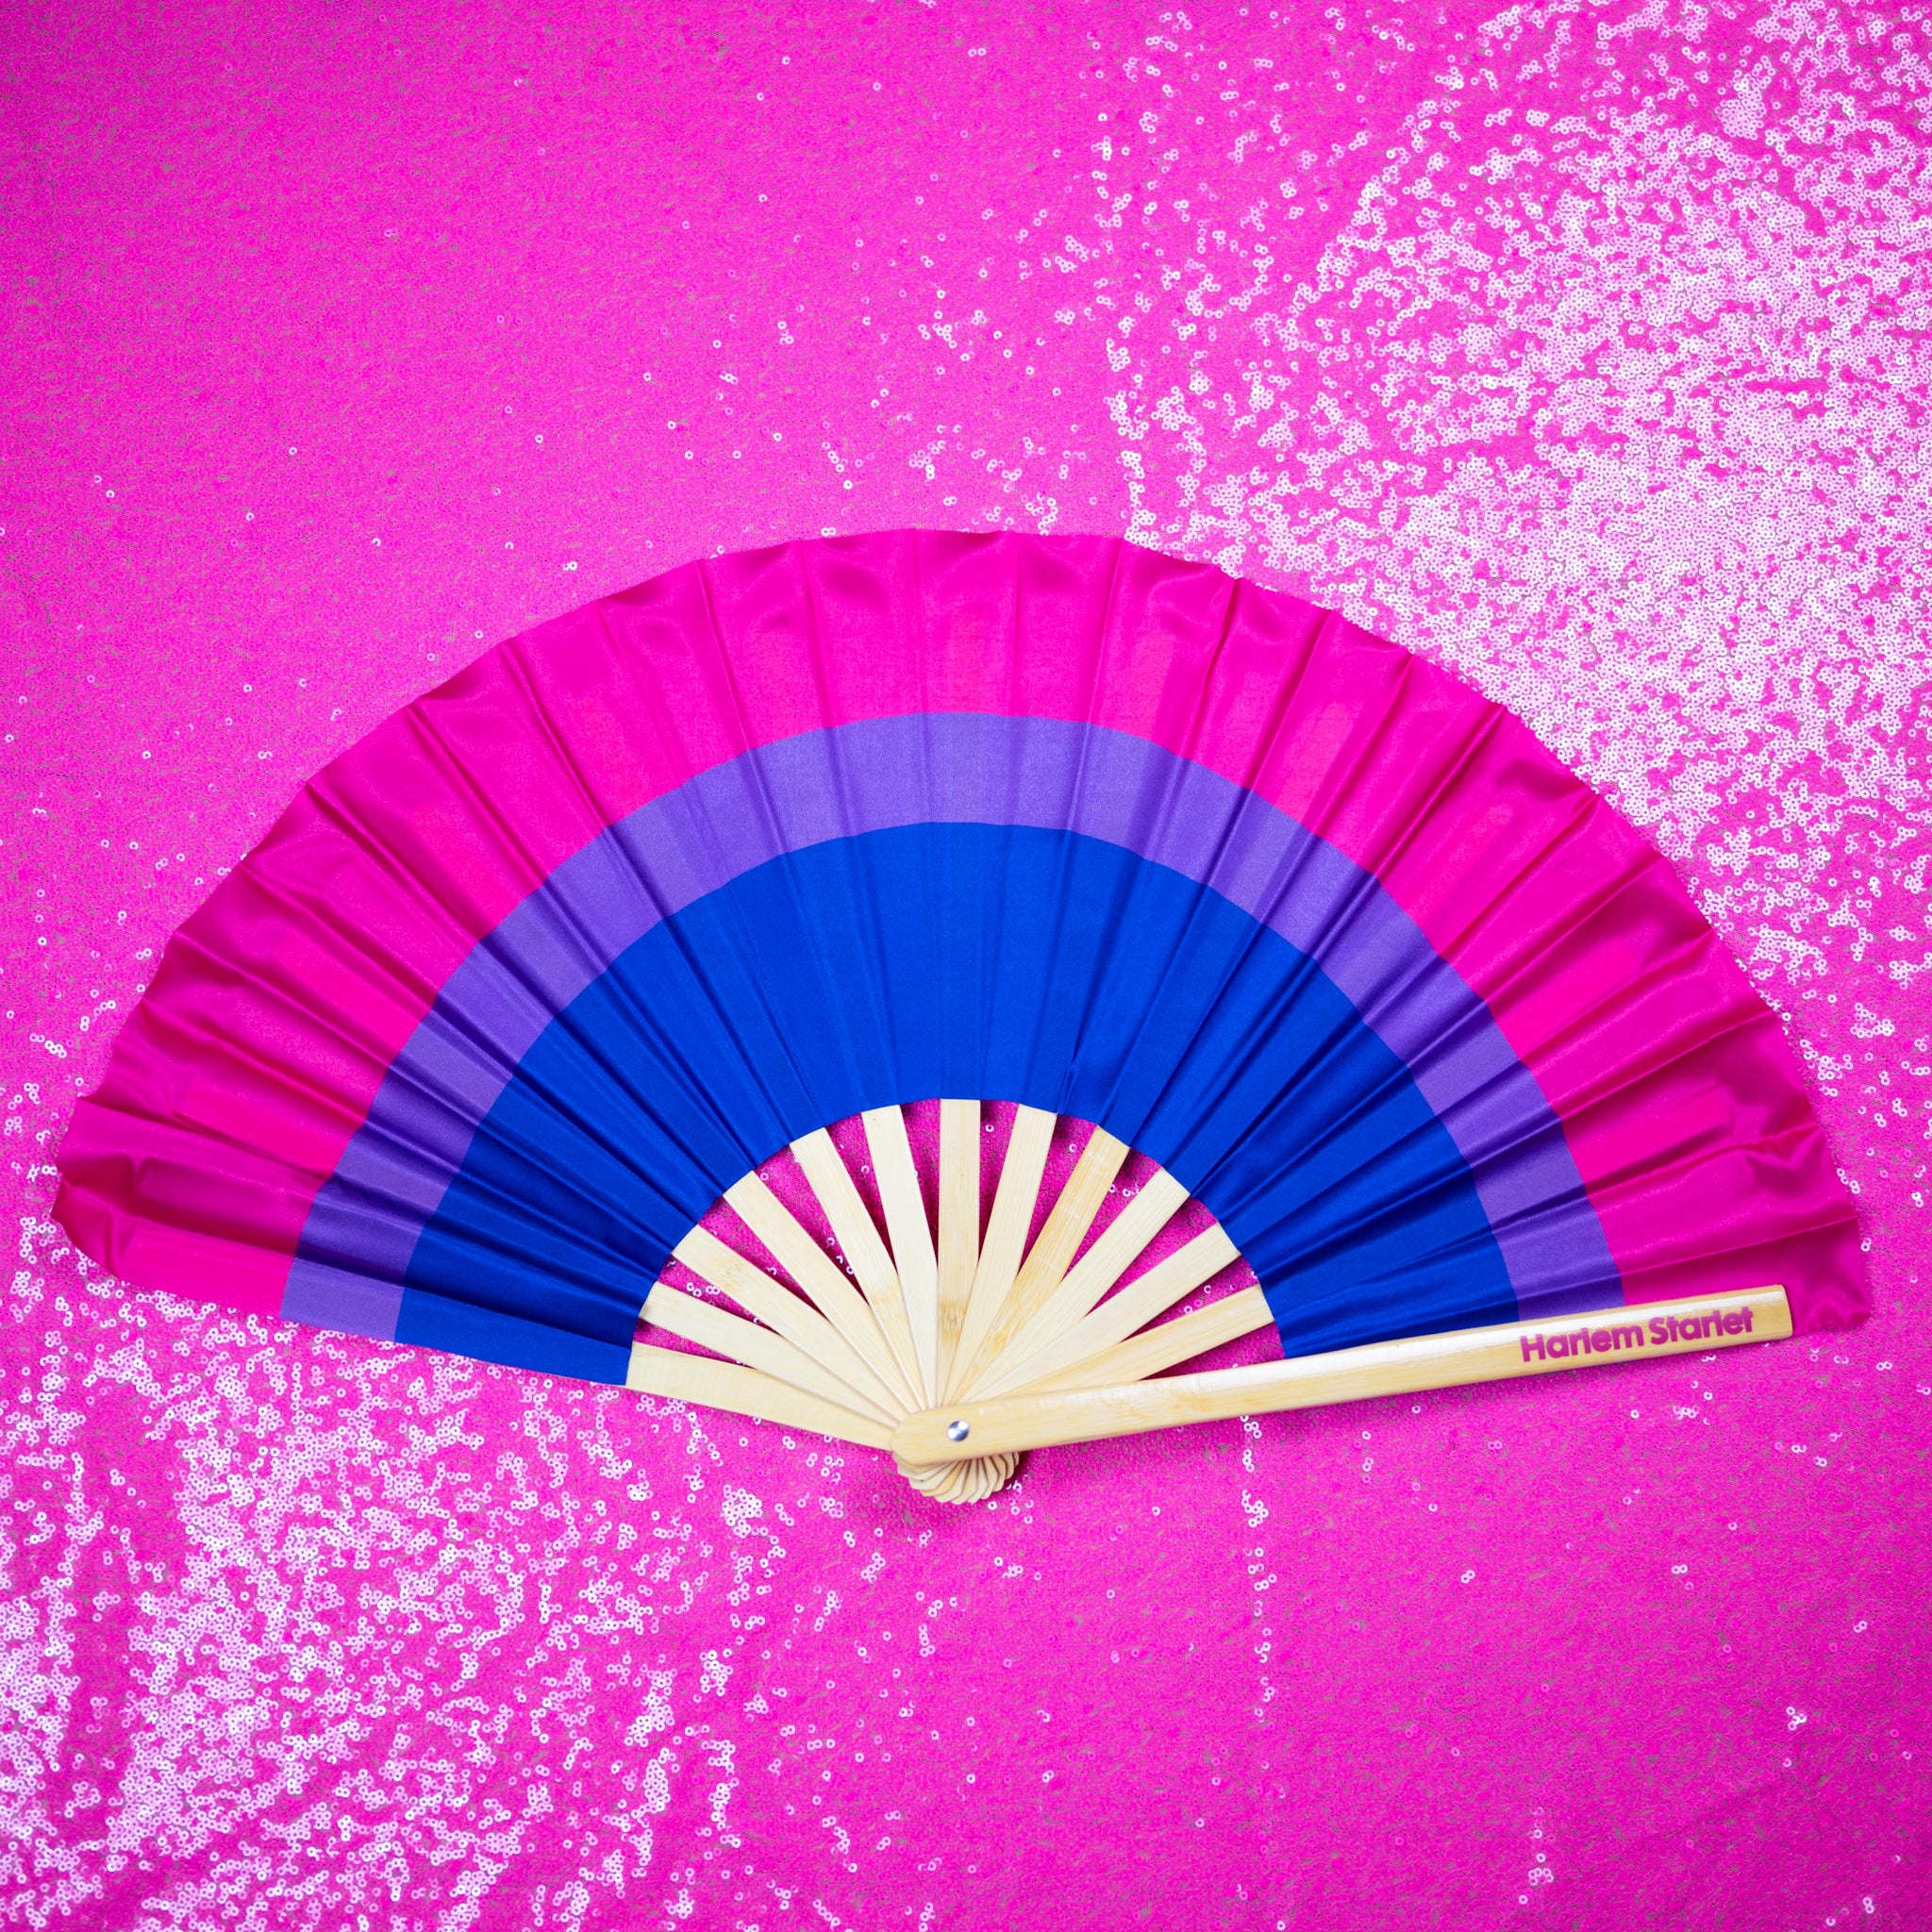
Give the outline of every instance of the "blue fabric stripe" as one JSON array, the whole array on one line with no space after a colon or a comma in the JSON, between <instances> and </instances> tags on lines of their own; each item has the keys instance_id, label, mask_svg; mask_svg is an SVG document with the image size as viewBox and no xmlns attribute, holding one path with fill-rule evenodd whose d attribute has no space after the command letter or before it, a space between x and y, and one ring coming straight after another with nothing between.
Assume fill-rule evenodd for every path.
<instances>
[{"instance_id":1,"label":"blue fabric stripe","mask_svg":"<svg viewBox=\"0 0 1932 1932\"><path fill-rule=\"evenodd\" d=\"M1468 1163L1410 1072L1310 957L1212 889L1109 842L1064 832L965 824L922 824L820 843L756 867L652 926L537 1036L478 1129L410 1258L398 1335L474 1353L480 1331L446 1312L458 1302L621 1349L670 1249L730 1184L799 1134L868 1107L945 1093L1012 1099L1092 1120L1162 1162L1216 1213L1262 1282L1291 1353L1514 1318L1516 1295ZM576 1339L547 1367L585 1374Z\"/></svg>"},{"instance_id":2,"label":"blue fabric stripe","mask_svg":"<svg viewBox=\"0 0 1932 1932\"><path fill-rule=\"evenodd\" d=\"M577 853L460 966L384 1082L366 1122L315 1202L285 1294L286 1313L360 1333L393 1334L409 1259L483 1120L550 1019L659 924L777 855L869 831L930 822L1073 829L1150 858L1238 906L1313 960L1410 1073L1469 1166L1523 1310L1549 1313L1618 1302L1619 1276L1554 1114L1477 998L1373 878L1281 812L1216 774L1135 737L1062 721L941 714L867 721L758 748L651 803ZM957 949L1004 943L976 915L950 933L940 962L948 974L963 971Z\"/></svg>"}]
</instances>

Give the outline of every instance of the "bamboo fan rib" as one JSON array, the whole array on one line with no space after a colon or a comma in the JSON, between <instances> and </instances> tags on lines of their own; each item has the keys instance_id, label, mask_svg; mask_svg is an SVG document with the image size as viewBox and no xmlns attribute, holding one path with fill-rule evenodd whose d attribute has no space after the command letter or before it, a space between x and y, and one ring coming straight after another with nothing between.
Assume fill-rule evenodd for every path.
<instances>
[{"instance_id":1,"label":"bamboo fan rib","mask_svg":"<svg viewBox=\"0 0 1932 1932\"><path fill-rule=\"evenodd\" d=\"M984 1124L978 1100L941 1102L936 1214L931 1214L903 1109L872 1109L858 1123L885 1227L880 1228L831 1132L823 1128L793 1142L790 1153L837 1253L834 1257L758 1173L744 1176L724 1199L783 1276L701 1224L677 1244L674 1258L732 1308L660 1279L646 1300L627 1381L633 1390L703 1404L877 1448L908 1416L945 1402L1097 1387L1149 1376L1269 1324L1273 1317L1258 1289L1248 1286L1175 1319L1170 1311L1241 1257L1218 1224L1194 1234L1120 1288L1187 1203L1187 1190L1158 1166L1102 1225L1131 1149L1095 1127L1051 1201L1041 1198L1058 1118L1039 1108L1018 1107L996 1176L983 1174ZM1016 1453L898 1466L913 1488L937 1500L967 1504L992 1494L1013 1475ZM982 1240L981 1207L991 1178L991 1208Z\"/></svg>"}]
</instances>

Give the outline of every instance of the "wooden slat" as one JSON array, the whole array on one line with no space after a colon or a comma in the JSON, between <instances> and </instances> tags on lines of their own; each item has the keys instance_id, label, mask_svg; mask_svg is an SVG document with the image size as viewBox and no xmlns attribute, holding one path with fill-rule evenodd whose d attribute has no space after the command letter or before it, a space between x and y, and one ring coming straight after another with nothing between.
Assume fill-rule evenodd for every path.
<instances>
[{"instance_id":1,"label":"wooden slat","mask_svg":"<svg viewBox=\"0 0 1932 1932\"><path fill-rule=\"evenodd\" d=\"M1130 1149L1104 1129L1094 1129L975 1354L961 1387L969 1395L1060 1283Z\"/></svg>"},{"instance_id":2,"label":"wooden slat","mask_svg":"<svg viewBox=\"0 0 1932 1932\"><path fill-rule=\"evenodd\" d=\"M1274 1318L1259 1288L1250 1288L1223 1297L1204 1308L1145 1329L1112 1347L1060 1371L1019 1385L1029 1395L1141 1380L1271 1324Z\"/></svg>"},{"instance_id":3,"label":"wooden slat","mask_svg":"<svg viewBox=\"0 0 1932 1932\"><path fill-rule=\"evenodd\" d=\"M1792 1328L1783 1288L1771 1287L1736 1294L1694 1298L1375 1343L1319 1356L1087 1390L1011 1394L982 1403L947 1404L908 1417L893 1432L891 1447L900 1462L917 1465L1142 1432L1158 1428L1688 1353L1787 1338ZM967 1425L957 1441L948 1430L959 1422Z\"/></svg>"},{"instance_id":4,"label":"wooden slat","mask_svg":"<svg viewBox=\"0 0 1932 1932\"><path fill-rule=\"evenodd\" d=\"M918 1362L898 1274L885 1241L879 1233L849 1171L826 1130L821 1129L791 1143L792 1152L825 1213L886 1340L897 1371L896 1381L910 1407L920 1406Z\"/></svg>"},{"instance_id":5,"label":"wooden slat","mask_svg":"<svg viewBox=\"0 0 1932 1932\"><path fill-rule=\"evenodd\" d=\"M1050 1382L1060 1385L1064 1373L1112 1350L1238 1258L1237 1249L1217 1223L1085 1316L1069 1333L1029 1359L1013 1353L1009 1368L1003 1361L999 1381L988 1392L998 1392ZM1101 1378L1123 1381L1137 1378L1131 1372ZM1067 1386L1087 1386L1085 1379Z\"/></svg>"},{"instance_id":6,"label":"wooden slat","mask_svg":"<svg viewBox=\"0 0 1932 1932\"><path fill-rule=\"evenodd\" d=\"M880 1325L864 1297L755 1172L744 1175L724 1197L803 1291L817 1306L851 1347L869 1364L877 1377L889 1387L899 1379L896 1365Z\"/></svg>"},{"instance_id":7,"label":"wooden slat","mask_svg":"<svg viewBox=\"0 0 1932 1932\"><path fill-rule=\"evenodd\" d=\"M938 1281L938 1349L935 1381L941 1390L948 1387L978 1262L981 1198L981 1110L978 1100L941 1099L939 1190Z\"/></svg>"},{"instance_id":8,"label":"wooden slat","mask_svg":"<svg viewBox=\"0 0 1932 1932\"><path fill-rule=\"evenodd\" d=\"M894 1106L864 1111L862 1118L917 1358L920 1387L927 1403L938 1400L938 1285L936 1250L902 1109Z\"/></svg>"},{"instance_id":9,"label":"wooden slat","mask_svg":"<svg viewBox=\"0 0 1932 1932\"><path fill-rule=\"evenodd\" d=\"M901 1463L896 1465L911 1487L932 1500L962 1504L982 1500L1001 1488L1012 1474L1018 1457L1011 1455L936 1465L917 1466Z\"/></svg>"},{"instance_id":10,"label":"wooden slat","mask_svg":"<svg viewBox=\"0 0 1932 1932\"><path fill-rule=\"evenodd\" d=\"M694 1403L874 1448L889 1448L891 1431L887 1424L863 1417L750 1368L637 1342L632 1345L626 1386L636 1391Z\"/></svg>"},{"instance_id":11,"label":"wooden slat","mask_svg":"<svg viewBox=\"0 0 1932 1932\"><path fill-rule=\"evenodd\" d=\"M1028 1360L1068 1334L1102 1299L1187 1199L1187 1190L1163 1169L1157 1169L1127 1205L1044 1299L1035 1315L1016 1333L973 1387L974 1395L988 1395L1034 1378L1024 1373Z\"/></svg>"},{"instance_id":12,"label":"wooden slat","mask_svg":"<svg viewBox=\"0 0 1932 1932\"><path fill-rule=\"evenodd\" d=\"M963 1461L918 1468L900 1465L900 1472L916 1491L935 1501L949 1502L956 1501L974 1466L972 1462Z\"/></svg>"},{"instance_id":13,"label":"wooden slat","mask_svg":"<svg viewBox=\"0 0 1932 1932\"><path fill-rule=\"evenodd\" d=\"M758 1320L812 1357L874 1407L891 1414L903 1413L908 1407L819 1311L701 1226L691 1229L674 1252L678 1260L727 1295Z\"/></svg>"},{"instance_id":14,"label":"wooden slat","mask_svg":"<svg viewBox=\"0 0 1932 1932\"><path fill-rule=\"evenodd\" d=\"M1055 1114L1022 1105L1016 1111L955 1358L950 1389L957 1393L1015 1282L1022 1261L1057 1121Z\"/></svg>"},{"instance_id":15,"label":"wooden slat","mask_svg":"<svg viewBox=\"0 0 1932 1932\"><path fill-rule=\"evenodd\" d=\"M861 1409L885 1422L896 1421L903 1411L875 1408L861 1395L847 1387L814 1357L773 1330L715 1307L660 1281L654 1286L643 1307L642 1319L650 1324L844 1407Z\"/></svg>"}]
</instances>

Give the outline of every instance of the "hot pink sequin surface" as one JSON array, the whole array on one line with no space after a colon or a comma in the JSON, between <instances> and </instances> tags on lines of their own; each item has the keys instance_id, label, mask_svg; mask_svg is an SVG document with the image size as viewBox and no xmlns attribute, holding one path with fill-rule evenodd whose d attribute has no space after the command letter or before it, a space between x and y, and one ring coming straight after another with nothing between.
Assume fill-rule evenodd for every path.
<instances>
[{"instance_id":1,"label":"hot pink sequin surface","mask_svg":"<svg viewBox=\"0 0 1932 1932\"><path fill-rule=\"evenodd\" d=\"M1809 1927L1920 1924L1932 1909L1924 1218L1932 1053L1925 867L1932 34L1914 10L1794 5L1006 7L294 8L41 7L9 26L0 465L0 1147L16 1247L0 1350L0 1923L44 1928L858 1927ZM1039 1455L1013 1491L967 1511L923 1505L877 1457L714 1415L129 1295L80 1267L48 1217L57 1140L167 936L324 759L496 638L691 557L791 536L908 525L1121 531L1340 607L1503 699L1657 838L1788 1023L1866 1219L1877 1315L1848 1336Z\"/></svg>"}]
</instances>

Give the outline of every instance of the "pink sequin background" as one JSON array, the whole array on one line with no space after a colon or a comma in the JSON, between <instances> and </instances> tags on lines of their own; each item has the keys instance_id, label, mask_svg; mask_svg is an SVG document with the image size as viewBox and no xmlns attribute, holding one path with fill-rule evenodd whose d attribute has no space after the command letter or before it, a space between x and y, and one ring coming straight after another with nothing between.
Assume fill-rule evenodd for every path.
<instances>
[{"instance_id":1,"label":"pink sequin background","mask_svg":"<svg viewBox=\"0 0 1932 1932\"><path fill-rule=\"evenodd\" d=\"M1925 1188L1932 1074L1924 616L1932 564L1932 37L1924 9L1800 1L1128 8L898 0L780 8L170 6L24 6L8 28L0 504L4 1189L18 1244L0 1337L0 1923L41 1928L858 1927L1790 1928L1932 1922ZM1119 531L1316 597L1463 672L1651 828L1790 1024L1866 1222L1879 1313L1855 1335L1040 1455L1010 1492L967 1511L921 1505L874 1457L649 1401L231 1317L85 1277L47 1212L58 1137L167 937L323 759L502 635L685 558L791 536L904 525Z\"/></svg>"}]
</instances>

